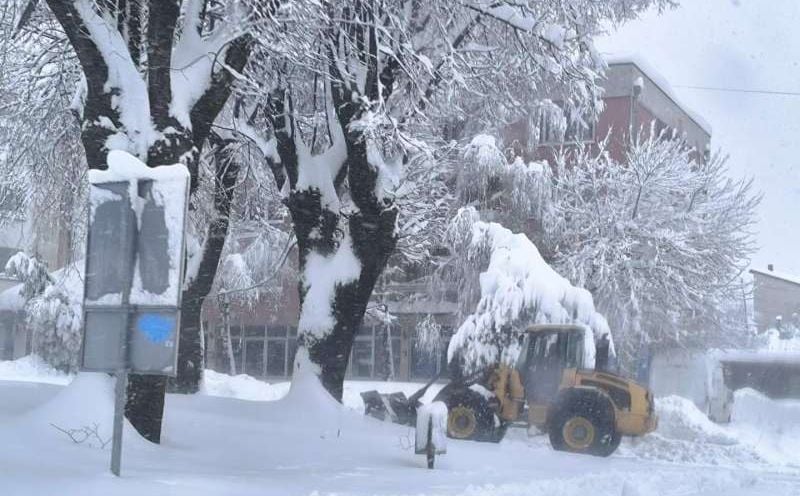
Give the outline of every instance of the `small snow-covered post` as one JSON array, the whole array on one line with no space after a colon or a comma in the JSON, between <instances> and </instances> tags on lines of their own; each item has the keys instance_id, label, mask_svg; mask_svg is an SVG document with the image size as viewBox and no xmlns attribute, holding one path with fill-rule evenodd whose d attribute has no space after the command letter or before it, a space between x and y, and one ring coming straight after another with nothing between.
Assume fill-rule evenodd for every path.
<instances>
[{"instance_id":1,"label":"small snow-covered post","mask_svg":"<svg viewBox=\"0 0 800 496\"><path fill-rule=\"evenodd\" d=\"M416 435L415 438L415 454L425 454L427 459L427 466L430 470L434 468L435 456L446 453L446 435L448 412L446 403L438 401L427 405L420 406L417 410Z\"/></svg>"}]
</instances>

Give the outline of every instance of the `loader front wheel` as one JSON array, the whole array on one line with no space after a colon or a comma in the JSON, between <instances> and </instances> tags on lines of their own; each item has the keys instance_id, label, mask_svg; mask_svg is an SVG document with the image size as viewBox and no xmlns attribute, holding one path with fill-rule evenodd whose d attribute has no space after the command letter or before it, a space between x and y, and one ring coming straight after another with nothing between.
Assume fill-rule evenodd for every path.
<instances>
[{"instance_id":1,"label":"loader front wheel","mask_svg":"<svg viewBox=\"0 0 800 496\"><path fill-rule=\"evenodd\" d=\"M595 392L581 392L574 394L569 394L559 399L554 406L548 424L548 432L552 447L556 450L587 454L604 457L609 455L615 451L619 444L620 437L616 431L614 411L613 407L607 398Z\"/></svg>"},{"instance_id":2,"label":"loader front wheel","mask_svg":"<svg viewBox=\"0 0 800 496\"><path fill-rule=\"evenodd\" d=\"M478 394L471 391L465 391L450 396L447 400L448 410L448 422L447 426L448 434L451 438L470 440L482 440L491 438L494 426L494 416L488 401Z\"/></svg>"}]
</instances>

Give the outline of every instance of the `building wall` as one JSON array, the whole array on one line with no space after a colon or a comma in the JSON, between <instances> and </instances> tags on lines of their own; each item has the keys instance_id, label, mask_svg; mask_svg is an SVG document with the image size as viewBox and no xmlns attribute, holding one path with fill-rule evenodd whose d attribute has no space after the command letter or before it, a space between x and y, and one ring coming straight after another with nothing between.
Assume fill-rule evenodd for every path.
<instances>
[{"instance_id":1,"label":"building wall","mask_svg":"<svg viewBox=\"0 0 800 496\"><path fill-rule=\"evenodd\" d=\"M776 319L780 316L784 322L789 322L794 314L800 315L800 284L757 272L753 272L754 278L754 296L753 305L755 320L758 332L763 332L772 327L776 327Z\"/></svg>"},{"instance_id":2,"label":"building wall","mask_svg":"<svg viewBox=\"0 0 800 496\"><path fill-rule=\"evenodd\" d=\"M592 141L581 144L547 145L535 146L531 141L534 134L529 128L529 120L523 120L508 127L504 132L504 141L512 147L517 155L521 155L527 160L537 160L551 162L560 149L569 150L581 146L597 151L599 143L607 139L607 148L611 157L618 162L625 162L625 152L632 128L635 134L641 129L648 134L650 124L655 122L655 133L665 128L672 128L690 144L695 151L694 158L702 163L705 159L705 153L710 144L710 132L677 102L650 77L634 63L611 64L606 74L607 78L603 83L604 94L603 98L604 108L597 121ZM634 99L634 82L641 77L642 82L641 93Z\"/></svg>"},{"instance_id":3,"label":"building wall","mask_svg":"<svg viewBox=\"0 0 800 496\"><path fill-rule=\"evenodd\" d=\"M446 302L416 302L410 303L388 302L388 309L395 319L390 326L367 319L357 334L349 360L347 377L351 379L385 379L389 376L397 380L426 381L445 370L447 345L455 327L455 304ZM296 287L292 284L284 284L283 291L272 299L266 299L251 306L232 304L229 309L232 345L237 374L244 373L260 379L285 380L291 376L293 360L297 347L297 324L299 312L299 300ZM206 365L213 370L228 372L228 359L223 344L223 316L217 299L207 299L203 308L203 319L206 344ZM429 315L442 327L442 339L434 350L423 349L417 342L417 324Z\"/></svg>"}]
</instances>

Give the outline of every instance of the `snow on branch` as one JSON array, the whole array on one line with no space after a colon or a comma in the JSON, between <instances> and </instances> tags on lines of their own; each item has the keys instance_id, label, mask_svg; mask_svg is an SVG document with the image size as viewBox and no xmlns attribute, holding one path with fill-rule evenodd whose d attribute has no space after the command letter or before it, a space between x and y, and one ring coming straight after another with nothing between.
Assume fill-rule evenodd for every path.
<instances>
[{"instance_id":1,"label":"snow on branch","mask_svg":"<svg viewBox=\"0 0 800 496\"><path fill-rule=\"evenodd\" d=\"M461 209L455 221L463 227L473 220L464 240L467 250L467 259L469 263L483 266L487 259L486 269L480 274L480 300L473 314L469 315L453 337L448 350L448 360L452 361L458 355L467 371L502 360L513 360L518 351L515 345L516 338L525 326L536 323L574 323L586 325L598 337L609 333L609 327L605 318L596 311L591 294L585 289L572 286L568 280L558 274L544 261L535 245L523 234L516 234L499 224L479 221L473 209Z\"/></svg>"}]
</instances>

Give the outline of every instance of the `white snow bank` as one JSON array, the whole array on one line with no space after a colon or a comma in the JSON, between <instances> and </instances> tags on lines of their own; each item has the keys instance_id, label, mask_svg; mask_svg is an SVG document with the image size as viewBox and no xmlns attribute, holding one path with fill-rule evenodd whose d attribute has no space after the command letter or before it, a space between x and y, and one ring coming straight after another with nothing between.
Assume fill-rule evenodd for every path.
<instances>
[{"instance_id":1,"label":"white snow bank","mask_svg":"<svg viewBox=\"0 0 800 496\"><path fill-rule=\"evenodd\" d=\"M745 388L735 392L735 398L732 422L739 423L759 424L765 427L773 427L777 430L782 430L800 428L800 400L774 400L751 388Z\"/></svg>"},{"instance_id":2,"label":"white snow bank","mask_svg":"<svg viewBox=\"0 0 800 496\"><path fill-rule=\"evenodd\" d=\"M743 442L756 446L760 454L769 462L776 465L784 465L800 467L800 400L773 400L752 389L746 388L736 392L731 426Z\"/></svg>"},{"instance_id":3,"label":"white snow bank","mask_svg":"<svg viewBox=\"0 0 800 496\"><path fill-rule=\"evenodd\" d=\"M274 401L282 398L288 393L290 382L285 382L270 384L245 374L233 376L206 369L204 373L203 383L200 392L204 395L233 398L252 401Z\"/></svg>"},{"instance_id":4,"label":"white snow bank","mask_svg":"<svg viewBox=\"0 0 800 496\"><path fill-rule=\"evenodd\" d=\"M47 434L47 442L31 442L30 430L16 434L17 425L0 419L0 493L4 496L44 494L130 496L152 495L197 496L228 494L274 496L324 494L345 494L355 496L439 494L443 495L504 496L546 495L551 496L685 496L690 494L744 496L796 496L800 473L776 472L770 467L718 467L663 463L615 456L605 459L555 452L544 442L538 445L529 443L523 431L518 433L525 441L508 440L498 444L448 440L448 455L437 461L437 470L426 470L424 458L413 454L413 429L379 421L341 410L331 417L337 430L318 424L316 414L304 408L290 408L287 402L251 402L200 395L167 395L163 443L157 446L137 441L126 432L121 479L108 474L109 451L76 444L48 426L38 428ZM86 381L79 377L70 402L63 396L55 405L57 386L36 389L53 399L43 406L86 410L100 404L104 415L110 404L110 386L101 375L95 374ZM7 405L6 398L13 398L29 384L0 382L0 414ZM682 445L690 451L701 445Z\"/></svg>"},{"instance_id":5,"label":"white snow bank","mask_svg":"<svg viewBox=\"0 0 800 496\"><path fill-rule=\"evenodd\" d=\"M659 417L659 426L655 432L639 438L626 438L620 450L621 454L637 458L672 462L733 467L748 467L763 466L765 460L754 446L740 442L735 432L727 428L713 423L688 399L676 396L656 398L656 412Z\"/></svg>"},{"instance_id":6,"label":"white snow bank","mask_svg":"<svg viewBox=\"0 0 800 496\"><path fill-rule=\"evenodd\" d=\"M263 402L280 400L288 394L291 385L289 381L270 383L265 382L244 374L234 376L206 369L200 394L211 396ZM364 405L361 393L367 391L376 390L381 393L403 392L406 396L410 396L421 388L425 384L413 382L373 381L348 380L344 382L343 405L348 409L363 413ZM432 384L421 400L424 403L430 402L445 384Z\"/></svg>"},{"instance_id":7,"label":"white snow bank","mask_svg":"<svg viewBox=\"0 0 800 496\"><path fill-rule=\"evenodd\" d=\"M719 425L711 421L691 400L678 396L669 396L656 400L657 412L659 419L658 433L667 438L725 445L732 445L737 444L738 440Z\"/></svg>"},{"instance_id":8,"label":"white snow bank","mask_svg":"<svg viewBox=\"0 0 800 496\"><path fill-rule=\"evenodd\" d=\"M114 391L115 379L107 374L82 372L76 375L73 381L49 400L9 422L14 437L30 443L49 445L54 444L68 447L76 444L64 431L78 431L86 429L97 432L97 437L89 436L84 442L76 443L83 448L101 448L103 443L110 440L113 431ZM126 444L148 444L126 420L124 435ZM84 434L76 434L76 438L81 439ZM104 448L110 450L110 442Z\"/></svg>"},{"instance_id":9,"label":"white snow bank","mask_svg":"<svg viewBox=\"0 0 800 496\"><path fill-rule=\"evenodd\" d=\"M641 438L630 439L623 444L621 453L641 458L676 462L739 467L770 466L774 469L800 469L800 401L790 400L773 400L751 389L736 391L732 420L730 424L715 424L689 400L678 396L672 396L656 399L656 410L659 417L659 425L657 431Z\"/></svg>"},{"instance_id":10,"label":"white snow bank","mask_svg":"<svg viewBox=\"0 0 800 496\"><path fill-rule=\"evenodd\" d=\"M74 376L59 371L54 368L42 360L39 356L31 354L15 360L5 361L0 361L0 381L12 381L46 383L61 385L66 385L73 381Z\"/></svg>"},{"instance_id":11,"label":"white snow bank","mask_svg":"<svg viewBox=\"0 0 800 496\"><path fill-rule=\"evenodd\" d=\"M474 313L468 317L452 338L448 351L448 360L452 360L458 352L462 355L468 367L477 367L500 360L498 347L491 344L493 336L505 326L523 325L539 323L568 324L582 324L594 333L596 338L610 334L607 321L595 308L592 296L586 289L576 287L550 267L541 256L536 246L523 233L516 234L499 224L479 221L473 223L469 244L470 260L480 260L480 253L489 253L488 267L480 275L481 298ZM594 355L587 357L587 366L592 366ZM513 356L504 358L514 360Z\"/></svg>"}]
</instances>

